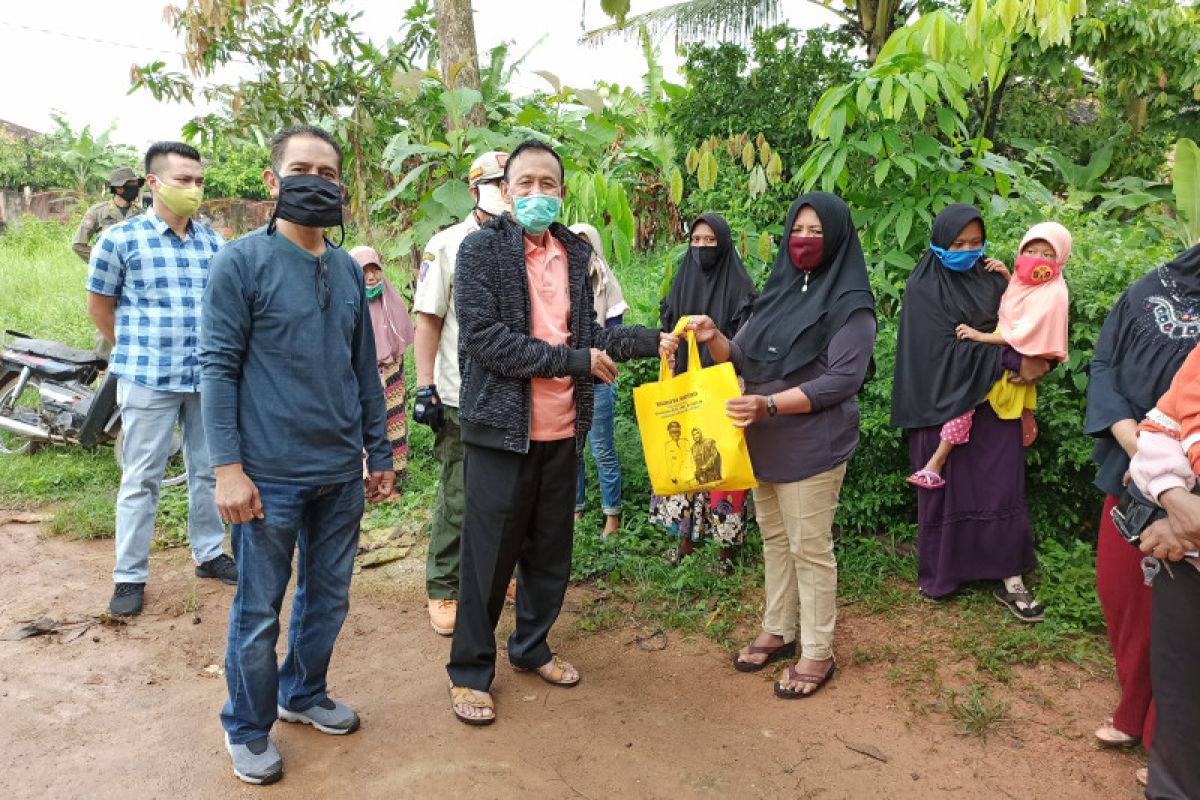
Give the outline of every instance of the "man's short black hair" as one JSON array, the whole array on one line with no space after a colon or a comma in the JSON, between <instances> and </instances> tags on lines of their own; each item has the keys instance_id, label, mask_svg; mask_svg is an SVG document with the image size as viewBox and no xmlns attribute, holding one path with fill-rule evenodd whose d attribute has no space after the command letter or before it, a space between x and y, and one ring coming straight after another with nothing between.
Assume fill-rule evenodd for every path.
<instances>
[{"instance_id":1,"label":"man's short black hair","mask_svg":"<svg viewBox=\"0 0 1200 800\"><path fill-rule=\"evenodd\" d=\"M169 154L179 155L184 158L200 162L201 158L200 153L193 147L185 143L176 141L162 141L152 144L146 152L144 162L144 166L146 174L156 173L162 162Z\"/></svg>"},{"instance_id":2,"label":"man's short black hair","mask_svg":"<svg viewBox=\"0 0 1200 800\"><path fill-rule=\"evenodd\" d=\"M509 155L504 170L504 181L508 181L510 170L517 157L526 151L536 150L547 152L553 156L560 168L560 183L565 183L565 169L561 158L551 146L542 141L534 139L529 139L519 144Z\"/></svg>"},{"instance_id":3,"label":"man's short black hair","mask_svg":"<svg viewBox=\"0 0 1200 800\"><path fill-rule=\"evenodd\" d=\"M270 158L273 171L278 175L283 167L283 162L288 142L293 138L299 136L307 136L319 139L327 143L334 149L337 159L337 168L340 177L343 166L343 153L341 147L330 133L322 128L310 125L294 125L282 129L272 137L270 145Z\"/></svg>"}]
</instances>

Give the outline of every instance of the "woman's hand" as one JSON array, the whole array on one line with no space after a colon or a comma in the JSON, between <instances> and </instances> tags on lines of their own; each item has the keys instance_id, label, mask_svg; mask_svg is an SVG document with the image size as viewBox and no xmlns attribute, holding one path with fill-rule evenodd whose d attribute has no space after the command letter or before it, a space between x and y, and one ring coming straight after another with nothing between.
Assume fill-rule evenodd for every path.
<instances>
[{"instance_id":1,"label":"woman's hand","mask_svg":"<svg viewBox=\"0 0 1200 800\"><path fill-rule=\"evenodd\" d=\"M990 258L985 261L985 269L990 272L1000 274L1007 280L1011 280L1011 275L1005 264L999 260L994 258Z\"/></svg>"},{"instance_id":2,"label":"woman's hand","mask_svg":"<svg viewBox=\"0 0 1200 800\"><path fill-rule=\"evenodd\" d=\"M737 428L745 428L757 421L767 416L767 397L760 395L745 395L727 401L726 407L727 415Z\"/></svg>"},{"instance_id":3,"label":"woman's hand","mask_svg":"<svg viewBox=\"0 0 1200 800\"><path fill-rule=\"evenodd\" d=\"M983 334L969 325L961 324L956 327L955 333L959 340L981 341Z\"/></svg>"},{"instance_id":4,"label":"woman's hand","mask_svg":"<svg viewBox=\"0 0 1200 800\"><path fill-rule=\"evenodd\" d=\"M1046 359L1022 356L1020 369L1019 373L1009 373L1009 382L1020 385L1030 385L1038 383L1049 371L1050 367L1049 363Z\"/></svg>"},{"instance_id":5,"label":"woman's hand","mask_svg":"<svg viewBox=\"0 0 1200 800\"><path fill-rule=\"evenodd\" d=\"M705 315L688 315L689 320L686 329L694 332L696 339L698 343L706 343L718 336L723 336L711 318Z\"/></svg>"}]
</instances>

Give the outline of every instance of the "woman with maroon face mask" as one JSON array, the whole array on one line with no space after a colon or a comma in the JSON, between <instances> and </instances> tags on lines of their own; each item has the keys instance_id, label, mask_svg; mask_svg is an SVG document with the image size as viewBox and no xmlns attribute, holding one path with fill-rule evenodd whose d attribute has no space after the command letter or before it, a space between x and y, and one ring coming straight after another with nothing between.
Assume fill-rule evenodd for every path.
<instances>
[{"instance_id":1,"label":"woman with maroon face mask","mask_svg":"<svg viewBox=\"0 0 1200 800\"><path fill-rule=\"evenodd\" d=\"M874 304L863 254L847 205L837 196L820 192L803 195L792 204L785 223L786 236L779 249L773 269L746 325L730 340L706 317L693 317L689 325L717 362L730 360L745 381L745 396L728 402L727 413L743 429L759 486L754 491L756 515L763 537L766 601L762 633L735 656L734 667L741 672L758 672L772 662L795 657L798 624L801 649L799 661L784 671L774 690L778 697L792 699L810 696L832 676L837 573L832 540L832 525L847 464L859 441L859 415L854 397L863 384L870 362L876 330Z\"/></svg>"}]
</instances>

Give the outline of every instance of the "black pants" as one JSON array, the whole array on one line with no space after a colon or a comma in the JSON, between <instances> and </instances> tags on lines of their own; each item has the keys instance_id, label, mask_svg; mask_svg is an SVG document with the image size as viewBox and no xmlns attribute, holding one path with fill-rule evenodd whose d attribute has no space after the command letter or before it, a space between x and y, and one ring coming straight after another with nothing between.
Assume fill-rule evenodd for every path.
<instances>
[{"instance_id":1,"label":"black pants","mask_svg":"<svg viewBox=\"0 0 1200 800\"><path fill-rule=\"evenodd\" d=\"M1145 795L1152 800L1197 800L1200 796L1200 572L1186 562L1172 564L1174 579L1164 569L1155 577L1153 585L1151 636L1151 679L1157 714L1157 720L1149 763L1149 784Z\"/></svg>"},{"instance_id":2,"label":"black pants","mask_svg":"<svg viewBox=\"0 0 1200 800\"><path fill-rule=\"evenodd\" d=\"M496 650L495 631L503 607L506 589L517 565L516 627L507 644L509 662L523 668L537 668L552 660L547 637L560 612L570 574L573 539L573 515L577 463L574 438L548 442L532 442L526 455L466 444L464 448L465 511L461 539L461 565L457 616L447 669L453 684L488 692L495 675Z\"/></svg>"}]
</instances>

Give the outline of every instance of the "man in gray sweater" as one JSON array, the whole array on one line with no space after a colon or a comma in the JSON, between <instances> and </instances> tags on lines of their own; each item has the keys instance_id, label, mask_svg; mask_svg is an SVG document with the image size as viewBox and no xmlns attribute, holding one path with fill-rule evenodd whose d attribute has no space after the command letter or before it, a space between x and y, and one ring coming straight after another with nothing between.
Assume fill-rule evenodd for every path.
<instances>
[{"instance_id":1,"label":"man in gray sweater","mask_svg":"<svg viewBox=\"0 0 1200 800\"><path fill-rule=\"evenodd\" d=\"M386 416L362 271L347 253L325 238L324 229L342 224L341 150L326 131L304 125L283 130L272 140L271 167L263 177L277 203L271 224L231 243L213 262L203 306L201 350L203 413L217 483L216 500L221 517L232 524L232 546L243 573L231 610L225 663L229 697L220 715L235 774L247 783L272 783L282 776L282 759L268 735L275 720L306 723L327 734L347 734L359 728L358 714L326 694L326 675L333 647L349 607L349 588L364 502L362 453L367 453L368 499L378 502L393 493L394 477ZM278 667L275 653L280 611L296 551L297 577L285 661Z\"/></svg>"}]
</instances>

